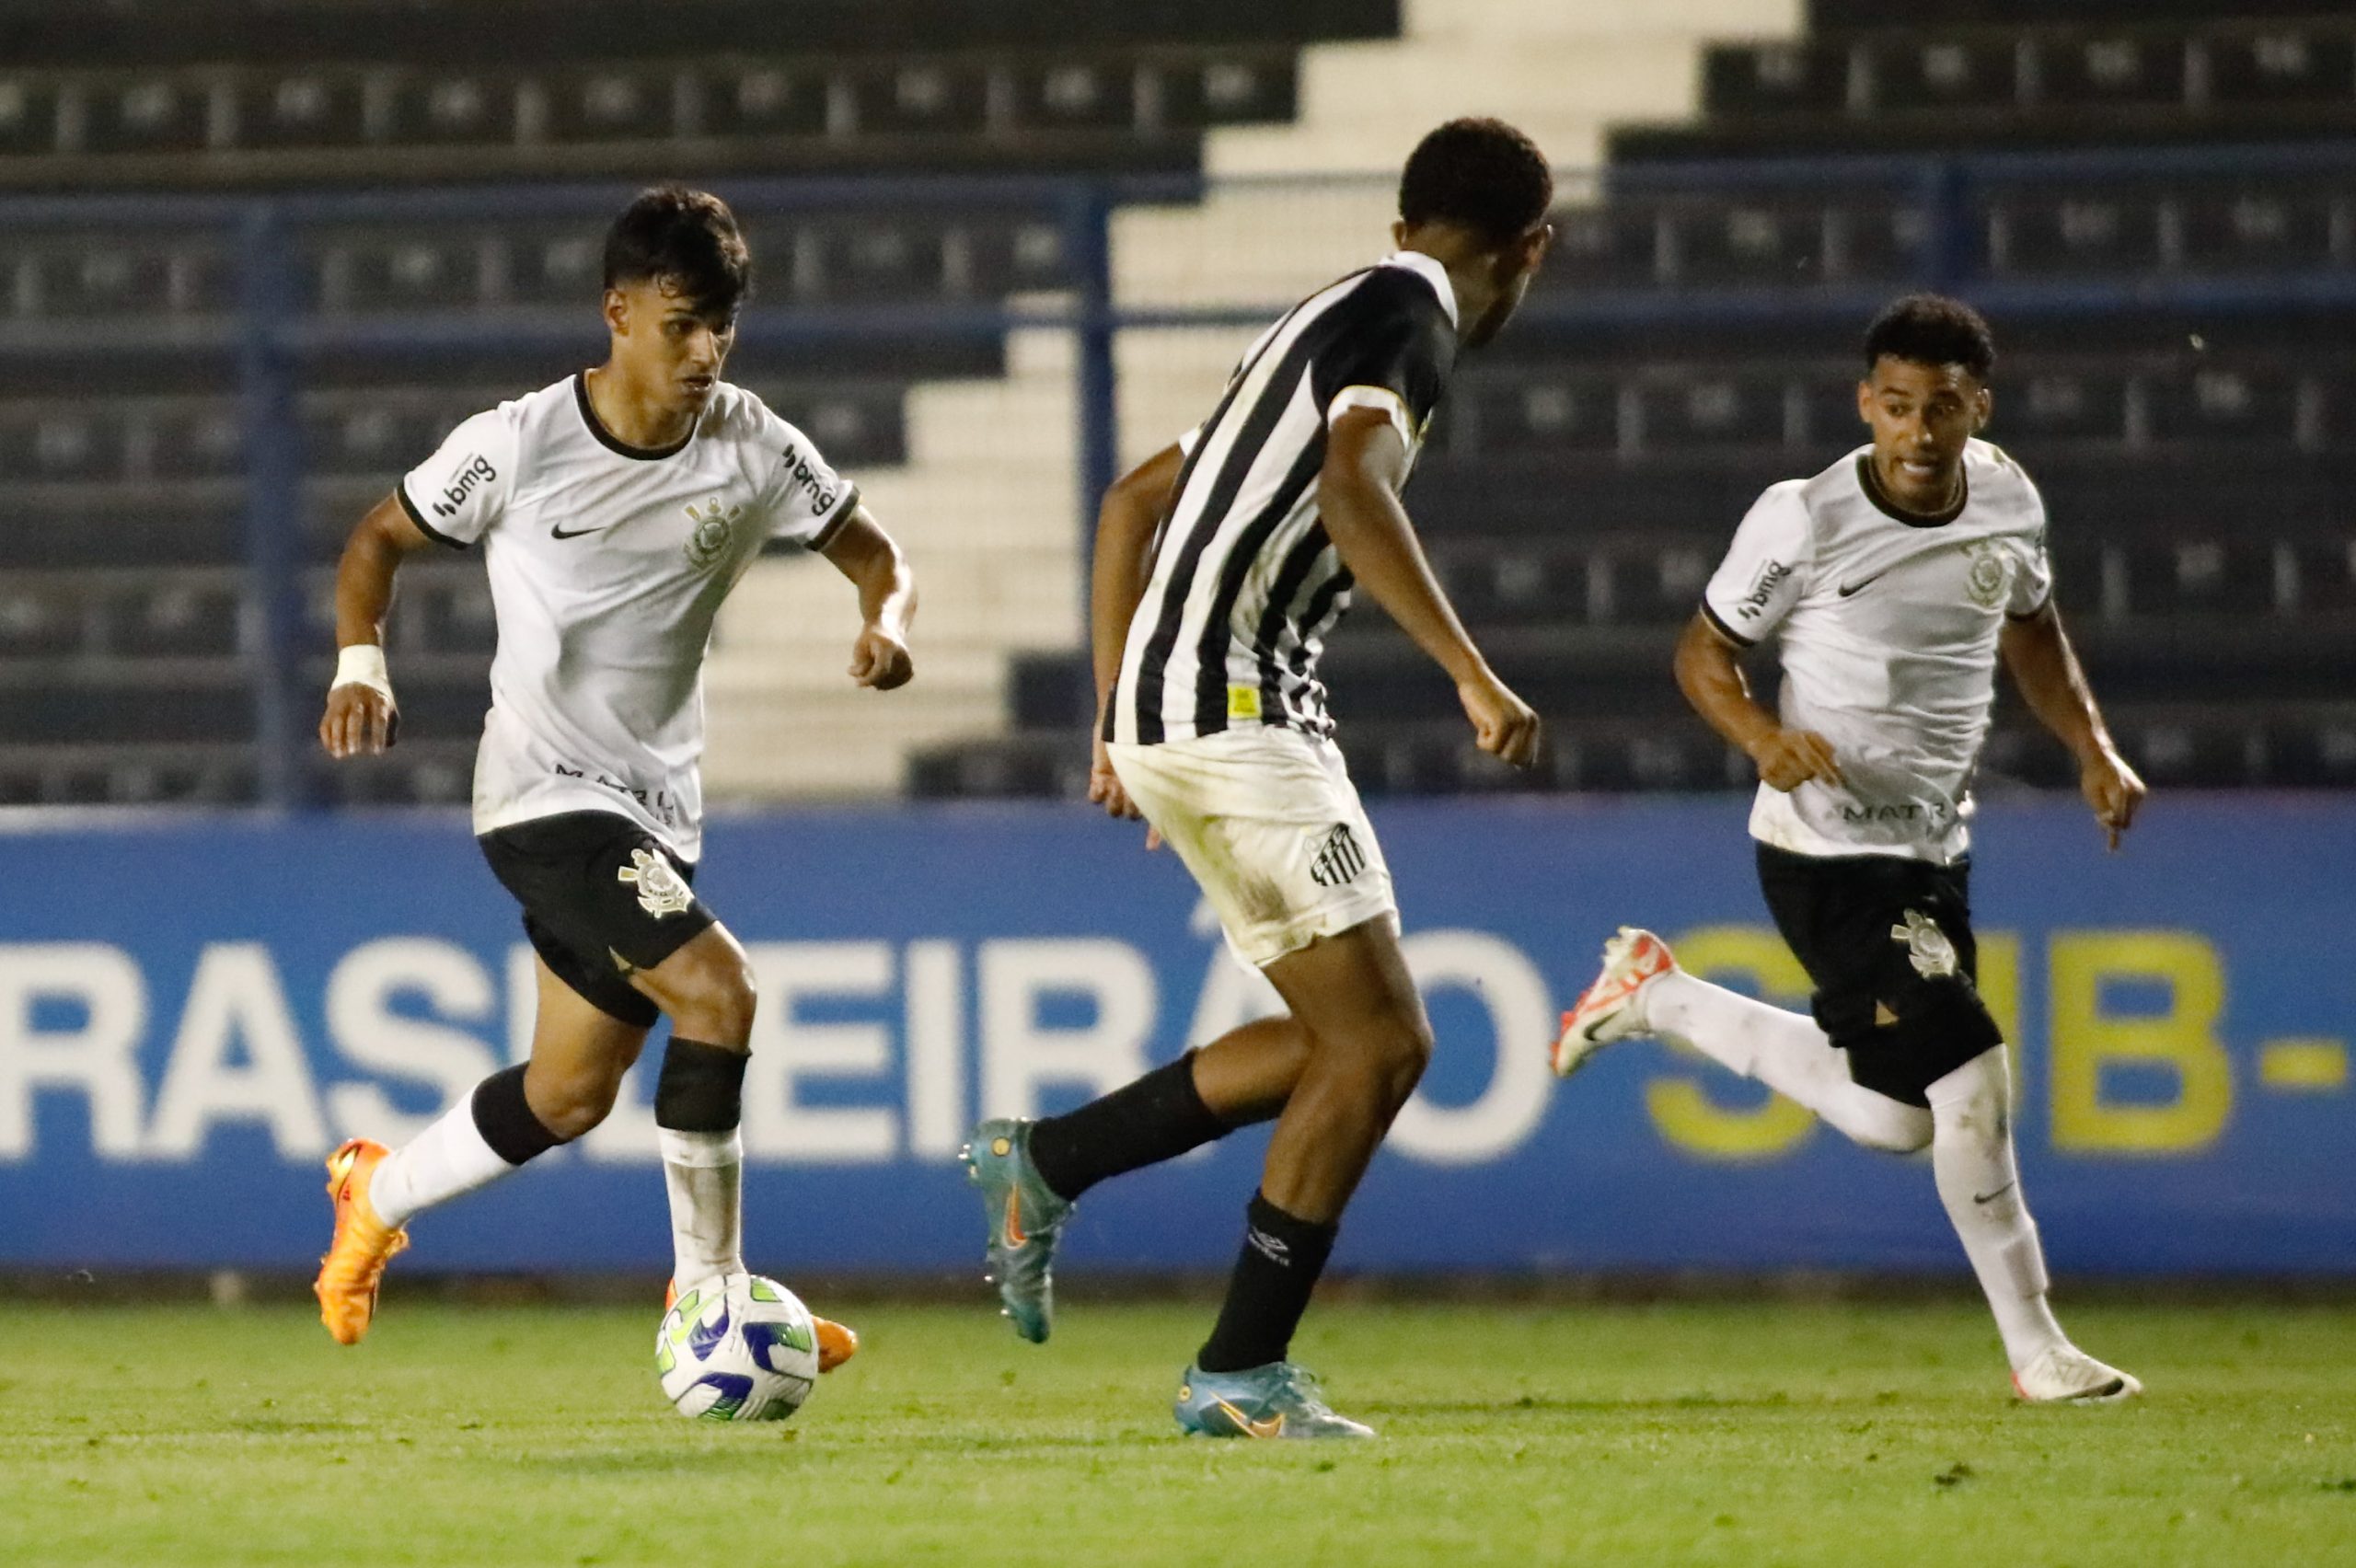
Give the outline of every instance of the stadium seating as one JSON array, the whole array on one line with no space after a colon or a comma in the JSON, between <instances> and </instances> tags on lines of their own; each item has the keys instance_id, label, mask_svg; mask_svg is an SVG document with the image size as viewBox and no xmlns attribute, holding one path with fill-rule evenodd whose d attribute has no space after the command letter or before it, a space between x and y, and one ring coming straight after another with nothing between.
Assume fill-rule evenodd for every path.
<instances>
[{"instance_id":1,"label":"stadium seating","mask_svg":"<svg viewBox=\"0 0 2356 1568\"><path fill-rule=\"evenodd\" d=\"M2254 16L2233 7L2170 17L2142 14L2085 18L2064 9L2000 27L1942 17L1928 29L1879 15L1855 27L1770 44L1729 43L1712 49L1704 63L1703 122L1693 126L1626 128L1612 139L1614 159L1738 156L1766 152L1853 152L1866 136L1876 152L1973 144L2047 147L2121 142L2255 142L2344 136L2356 128L2356 22L2313 6L2314 17Z\"/></svg>"}]
</instances>

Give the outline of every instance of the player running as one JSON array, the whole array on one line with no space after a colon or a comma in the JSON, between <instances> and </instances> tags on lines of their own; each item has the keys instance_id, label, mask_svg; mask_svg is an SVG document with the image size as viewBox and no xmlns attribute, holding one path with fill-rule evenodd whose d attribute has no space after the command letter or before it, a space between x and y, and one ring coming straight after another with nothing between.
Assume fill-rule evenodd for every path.
<instances>
[{"instance_id":1,"label":"player running","mask_svg":"<svg viewBox=\"0 0 2356 1568\"><path fill-rule=\"evenodd\" d=\"M906 636L917 594L902 553L803 433L722 376L750 278L750 259L731 212L716 196L671 185L642 193L617 219L606 241L603 310L611 347L605 363L465 421L355 527L336 579L340 661L318 733L332 757L379 753L396 741L398 714L380 643L398 567L410 552L482 542L500 633L474 785L473 826L493 872L519 904L537 961L537 1007L529 1062L500 1071L398 1151L354 1137L328 1160L336 1233L314 1286L329 1332L349 1345L367 1332L387 1261L406 1245L410 1216L495 1180L601 1123L659 1014L673 1023L654 1101L675 1238L675 1286L742 1269L740 1105L756 990L743 949L690 887L701 847L702 665L717 610L756 557L773 542L819 552L856 586L863 619L848 672L858 685L888 691L912 677ZM857 1337L821 1320L821 1367L850 1355Z\"/></svg>"},{"instance_id":2,"label":"player running","mask_svg":"<svg viewBox=\"0 0 2356 1568\"><path fill-rule=\"evenodd\" d=\"M1930 1147L1935 1185L1995 1315L2019 1396L2031 1401L2117 1401L2141 1392L2137 1379L2077 1350L2049 1309L2046 1262L2018 1182L2003 1039L1978 992L1969 905L1969 783L1986 736L2000 656L2031 709L2078 759L2082 790L2115 850L2146 791L2112 743L2052 603L2043 502L2017 463L1975 434L1989 421L1994 347L1987 325L1967 305L1918 294L1890 305L1869 329L1857 404L1873 441L1812 478L1771 486L1744 519L1675 653L1680 686L1711 726L1755 760L1762 780L1750 821L1762 890L1778 928L1814 982L1813 1019L1774 1009L1683 973L1657 936L1627 927L1606 946L1603 972L1565 1018L1553 1065L1567 1077L1610 1042L1646 1032L1686 1044L1798 1101L1861 1145L1904 1153ZM1778 637L1784 675L1778 718L1752 701L1739 659L1768 636Z\"/></svg>"},{"instance_id":3,"label":"player running","mask_svg":"<svg viewBox=\"0 0 2356 1568\"><path fill-rule=\"evenodd\" d=\"M986 1202L992 1275L1018 1334L1038 1343L1050 1333L1052 1253L1075 1200L1101 1180L1161 1161L1270 1117L1277 1121L1224 1307L1181 1387L1175 1415L1186 1432L1215 1436L1366 1437L1371 1429L1332 1412L1288 1351L1352 1192L1426 1065L1433 1034L1401 954L1391 877L1332 736L1316 665L1323 640L1361 582L1451 678L1483 751L1527 766L1539 742L1537 716L1489 670L1435 582L1398 497L1461 350L1487 343L1512 315L1551 242L1549 166L1524 134L1493 120L1444 124L1415 148L1402 177L1396 253L1312 294L1259 337L1207 422L1116 482L1103 502L1095 548L1091 623L1100 710L1090 795L1115 816L1142 817L1176 849L1218 915L1232 951L1268 975L1289 1013L1240 1028L1068 1116L982 1122L964 1157Z\"/></svg>"}]
</instances>

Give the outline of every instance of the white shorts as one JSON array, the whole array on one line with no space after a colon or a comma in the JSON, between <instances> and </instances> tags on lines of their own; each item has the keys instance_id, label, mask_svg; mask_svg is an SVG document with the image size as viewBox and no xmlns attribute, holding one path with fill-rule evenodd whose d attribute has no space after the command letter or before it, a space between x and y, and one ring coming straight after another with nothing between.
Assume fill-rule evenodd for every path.
<instances>
[{"instance_id":1,"label":"white shorts","mask_svg":"<svg viewBox=\"0 0 2356 1568\"><path fill-rule=\"evenodd\" d=\"M1286 728L1256 726L1149 745L1113 743L1108 747L1113 766L1129 797L1184 862L1222 923L1230 947L1243 963L1259 968L1313 941L1396 911L1390 873L1341 755L1331 742Z\"/></svg>"}]
</instances>

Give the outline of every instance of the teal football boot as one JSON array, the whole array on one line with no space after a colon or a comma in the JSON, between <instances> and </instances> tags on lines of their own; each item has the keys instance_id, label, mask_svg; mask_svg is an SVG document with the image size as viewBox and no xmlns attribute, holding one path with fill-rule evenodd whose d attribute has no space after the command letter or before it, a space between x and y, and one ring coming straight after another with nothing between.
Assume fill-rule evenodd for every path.
<instances>
[{"instance_id":1,"label":"teal football boot","mask_svg":"<svg viewBox=\"0 0 2356 1568\"><path fill-rule=\"evenodd\" d=\"M1188 1435L1267 1439L1374 1438L1378 1434L1369 1426L1338 1414L1322 1400L1314 1373L1286 1360L1237 1372L1209 1373L1189 1366L1172 1413Z\"/></svg>"},{"instance_id":2,"label":"teal football boot","mask_svg":"<svg viewBox=\"0 0 2356 1568\"><path fill-rule=\"evenodd\" d=\"M1034 1343L1045 1342L1053 1329L1052 1264L1061 1228L1075 1205L1051 1191L1029 1159L1029 1141L1034 1123L1027 1119L1001 1118L979 1123L960 1154L971 1182L982 1191L988 1230L988 1279L997 1286L1003 1310L1020 1337Z\"/></svg>"}]
</instances>

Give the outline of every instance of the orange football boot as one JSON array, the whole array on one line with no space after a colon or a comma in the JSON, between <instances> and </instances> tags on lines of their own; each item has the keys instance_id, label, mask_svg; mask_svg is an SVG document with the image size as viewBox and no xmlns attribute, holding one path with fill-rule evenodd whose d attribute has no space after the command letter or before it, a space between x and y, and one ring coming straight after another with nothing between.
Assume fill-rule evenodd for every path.
<instances>
[{"instance_id":1,"label":"orange football boot","mask_svg":"<svg viewBox=\"0 0 2356 1568\"><path fill-rule=\"evenodd\" d=\"M368 1332L377 1303L382 1276L388 1260L410 1244L405 1228L383 1222L368 1198L373 1171L390 1151L381 1144L364 1137L347 1140L327 1159L328 1193L334 1205L335 1228L330 1249L323 1258L314 1288L326 1329L340 1344L356 1344Z\"/></svg>"},{"instance_id":2,"label":"orange football boot","mask_svg":"<svg viewBox=\"0 0 2356 1568\"><path fill-rule=\"evenodd\" d=\"M858 1333L853 1329L813 1313L812 1317L814 1332L820 1374L829 1373L858 1354L860 1343ZM676 1303L677 1296L676 1284L675 1279L666 1284L664 1304L666 1314Z\"/></svg>"}]
</instances>

